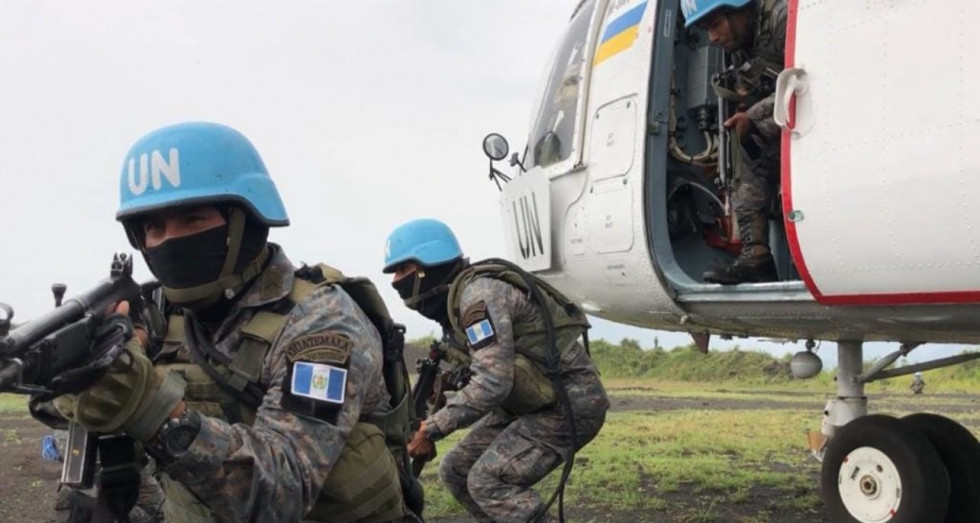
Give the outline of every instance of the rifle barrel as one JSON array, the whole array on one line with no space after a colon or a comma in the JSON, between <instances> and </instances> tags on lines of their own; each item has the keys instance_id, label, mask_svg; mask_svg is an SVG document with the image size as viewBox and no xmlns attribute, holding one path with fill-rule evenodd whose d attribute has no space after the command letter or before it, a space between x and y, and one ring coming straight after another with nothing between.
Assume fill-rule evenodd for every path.
<instances>
[{"instance_id":1,"label":"rifle barrel","mask_svg":"<svg viewBox=\"0 0 980 523\"><path fill-rule=\"evenodd\" d=\"M87 313L100 312L100 308L108 306L111 302L125 300L133 302L140 299L140 289L138 284L127 274L106 278L95 287L84 293L64 301L62 305L37 317L13 330L0 340L0 357L13 357L64 326L82 319Z\"/></svg>"}]
</instances>

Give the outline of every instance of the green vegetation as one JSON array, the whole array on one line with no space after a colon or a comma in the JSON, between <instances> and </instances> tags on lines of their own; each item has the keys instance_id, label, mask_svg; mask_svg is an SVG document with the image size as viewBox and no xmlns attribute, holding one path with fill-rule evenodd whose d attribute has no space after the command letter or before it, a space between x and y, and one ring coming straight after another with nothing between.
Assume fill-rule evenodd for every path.
<instances>
[{"instance_id":1,"label":"green vegetation","mask_svg":"<svg viewBox=\"0 0 980 523\"><path fill-rule=\"evenodd\" d=\"M794 379L790 370L791 354L777 358L762 351L739 347L729 350L700 353L694 344L665 349L657 344L652 348L644 348L635 340L626 338L615 344L602 339L591 341L591 354L605 382L638 378L647 385L655 384L658 389L666 382L694 384L701 393L705 390L700 384L717 384L726 389L755 388L776 385L785 390L818 391L834 392L835 370L826 369L815 377L807 380ZM966 363L925 372L926 393L980 393L980 358ZM868 393L895 392L907 392L911 377L904 376L873 382L867 386ZM424 357L434 337L428 336L407 342L406 359L412 369L416 358ZM875 361L867 361L865 367L872 365Z\"/></svg>"},{"instance_id":2,"label":"green vegetation","mask_svg":"<svg viewBox=\"0 0 980 523\"><path fill-rule=\"evenodd\" d=\"M741 349L701 354L692 345L666 350L659 347L645 350L629 338L616 345L599 339L592 344L592 353L607 389L620 410L609 413L604 428L595 440L578 453L566 495L566 513L576 521L642 521L728 522L806 521L820 519L819 465L804 448L804 429L819 429L821 408L835 390L832 371L825 371L812 380L795 380L789 372L789 357L776 358L761 352ZM980 393L980 360L965 364L926 372L926 395L913 398L908 390L909 376L869 384L868 393L891 393L872 400L871 410L900 416L916 410L949 410L949 415L980 436L980 414L974 409L976 396L960 396L955 393ZM438 478L438 465L442 457L467 433L461 430L437 444L439 456L423 470L427 518L466 516ZM26 417L26 396L1 394L0 417ZM412 341L406 358L410 365L427 352L431 337ZM541 495L550 497L560 473L556 470L537 489ZM21 437L10 429L1 434L3 444L11 444Z\"/></svg>"},{"instance_id":3,"label":"green vegetation","mask_svg":"<svg viewBox=\"0 0 980 523\"><path fill-rule=\"evenodd\" d=\"M814 482L820 466L802 450L802 427L809 423L812 413L802 410L713 411L703 410L678 410L662 412L610 412L604 429L594 441L577 454L574 472L569 482L566 503L578 512L614 507L619 511L642 511L652 518L685 515L688 521L723 521L723 508L732 504L758 506L759 521L768 520L771 501L797 514L818 514L819 498ZM437 479L437 463L430 463L423 475L426 486L427 517L462 515L462 511ZM556 485L558 473L554 472L538 490L543 495L549 495ZM455 435L438 444L439 452L446 453L460 437Z\"/></svg>"},{"instance_id":4,"label":"green vegetation","mask_svg":"<svg viewBox=\"0 0 980 523\"><path fill-rule=\"evenodd\" d=\"M795 380L790 371L790 354L777 359L763 352L738 348L724 351L710 351L706 354L701 354L693 344L667 350L658 346L651 349L642 349L636 340L624 339L618 345L602 340L595 340L591 346L592 356L605 380L628 378L652 378L649 383L671 382L716 383L731 387L743 386L757 386L775 384L802 390L834 390L834 370L825 370L816 377L806 380ZM927 392L940 391L945 393L964 392L980 392L980 359L955 366L926 371ZM868 392L905 392L912 378L903 376L874 382L868 386ZM868 361L866 368L875 362Z\"/></svg>"},{"instance_id":5,"label":"green vegetation","mask_svg":"<svg viewBox=\"0 0 980 523\"><path fill-rule=\"evenodd\" d=\"M701 354L692 346L644 349L628 338L617 345L601 340L592 343L592 354L610 395L634 410L610 411L603 431L578 454L565 499L576 519L603 521L621 520L635 513L641 520L699 522L735 521L744 523L787 520L800 521L820 519L819 464L805 449L805 429L819 430L821 408L835 390L833 371L825 371L811 380L794 380L789 369L790 356L776 358L761 352L742 349ZM956 393L980 393L980 362L925 372L927 392L910 403L909 376L869 383L867 392L884 395L872 401L872 411L901 416L933 405L958 412L951 416L980 436L976 421L980 416L970 410L976 399ZM438 459L424 471L428 518L466 515L438 480ZM556 470L536 490L548 497L557 483ZM466 431L438 443L440 455L447 453ZM699 400L681 403L674 411L656 407L674 400Z\"/></svg>"},{"instance_id":6,"label":"green vegetation","mask_svg":"<svg viewBox=\"0 0 980 523\"><path fill-rule=\"evenodd\" d=\"M15 413L26 413L27 409L27 396L14 394L0 394L0 414Z\"/></svg>"},{"instance_id":7,"label":"green vegetation","mask_svg":"<svg viewBox=\"0 0 980 523\"><path fill-rule=\"evenodd\" d=\"M721 352L711 351L707 354L699 353L694 345L680 346L668 351L660 347L644 351L635 340L625 339L617 346L602 339L591 343L592 356L604 377L641 377L669 379L673 381L715 382L737 381L751 383L785 382L791 380L788 361L778 360L761 352L734 350Z\"/></svg>"}]
</instances>

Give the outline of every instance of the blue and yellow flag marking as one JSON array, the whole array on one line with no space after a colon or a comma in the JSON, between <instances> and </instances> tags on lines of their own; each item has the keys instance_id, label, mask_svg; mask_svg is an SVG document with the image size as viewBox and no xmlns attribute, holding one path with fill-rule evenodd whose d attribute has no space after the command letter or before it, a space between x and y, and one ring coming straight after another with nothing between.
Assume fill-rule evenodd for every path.
<instances>
[{"instance_id":1,"label":"blue and yellow flag marking","mask_svg":"<svg viewBox=\"0 0 980 523\"><path fill-rule=\"evenodd\" d=\"M639 23L643 16L648 2L644 1L608 23L603 33L595 55L594 66L623 51L631 48L637 36Z\"/></svg>"}]
</instances>

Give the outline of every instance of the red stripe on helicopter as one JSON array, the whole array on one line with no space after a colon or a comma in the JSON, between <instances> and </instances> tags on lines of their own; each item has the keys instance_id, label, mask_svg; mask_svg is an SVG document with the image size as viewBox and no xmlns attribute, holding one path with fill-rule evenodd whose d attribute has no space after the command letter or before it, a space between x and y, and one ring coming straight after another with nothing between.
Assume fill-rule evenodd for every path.
<instances>
[{"instance_id":1,"label":"red stripe on helicopter","mask_svg":"<svg viewBox=\"0 0 980 523\"><path fill-rule=\"evenodd\" d=\"M810 273L803 257L795 223L785 219L788 212L792 210L791 144L790 132L784 129L781 138L781 174L783 218L789 247L798 272L807 287L818 303L826 305L890 305L980 302L980 291L952 291L909 293L855 294L851 295L825 295L819 290ZM785 69L795 67L795 56L797 21L800 0L788 0L785 54ZM795 122L796 98L792 97L788 115L790 126Z\"/></svg>"},{"instance_id":2,"label":"red stripe on helicopter","mask_svg":"<svg viewBox=\"0 0 980 523\"><path fill-rule=\"evenodd\" d=\"M819 303L827 305L894 305L972 303L980 302L980 291L944 291L940 292L906 293L859 294L853 295L827 295L815 296Z\"/></svg>"},{"instance_id":3,"label":"red stripe on helicopter","mask_svg":"<svg viewBox=\"0 0 980 523\"><path fill-rule=\"evenodd\" d=\"M818 302L824 303L825 298L816 286L803 258L801 250L795 222L787 220L786 215L792 210L791 157L790 151L791 141L790 131L783 129L781 137L781 176L783 220L790 250L798 272L807 287ZM785 68L795 67L796 28L798 8L798 0L788 0L785 52ZM795 97L791 100L788 117L791 123L795 123L796 101Z\"/></svg>"}]
</instances>

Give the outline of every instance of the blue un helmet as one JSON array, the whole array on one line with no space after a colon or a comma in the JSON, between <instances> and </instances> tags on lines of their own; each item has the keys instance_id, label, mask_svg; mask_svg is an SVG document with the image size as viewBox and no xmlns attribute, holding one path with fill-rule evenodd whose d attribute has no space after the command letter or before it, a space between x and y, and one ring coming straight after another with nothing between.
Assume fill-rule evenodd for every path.
<instances>
[{"instance_id":1,"label":"blue un helmet","mask_svg":"<svg viewBox=\"0 0 980 523\"><path fill-rule=\"evenodd\" d=\"M120 206L115 218L122 222L136 215L176 205L225 203L230 202L241 204L254 218L268 226L285 226L290 223L277 190L258 152L248 139L236 130L220 124L201 122L188 122L165 127L149 133L134 144L125 158L120 178Z\"/></svg>"},{"instance_id":2,"label":"blue un helmet","mask_svg":"<svg viewBox=\"0 0 980 523\"><path fill-rule=\"evenodd\" d=\"M719 9L725 8L738 9L750 4L755 0L681 0L681 7L685 20L685 27L690 27L709 14Z\"/></svg>"},{"instance_id":3,"label":"blue un helmet","mask_svg":"<svg viewBox=\"0 0 980 523\"><path fill-rule=\"evenodd\" d=\"M417 219L408 222L398 227L388 236L385 247L385 262L383 272L392 273L397 265L407 261L413 261L424 267L439 265L462 257L463 253L455 236L449 226L439 220L431 219Z\"/></svg>"},{"instance_id":4,"label":"blue un helmet","mask_svg":"<svg viewBox=\"0 0 980 523\"><path fill-rule=\"evenodd\" d=\"M200 122L190 122L165 127L149 133L134 144L124 160L120 180L120 206L116 216L123 225L131 244L141 250L152 273L162 282L164 295L173 303L197 310L208 308L223 296L230 300L260 273L269 253L267 246L268 227L288 225L289 221L278 193L257 150L241 133L223 125ZM145 214L187 205L213 205L224 209L227 226L225 241L220 242L224 261L214 265L216 252L203 259L196 259L197 252L175 253L171 249L180 249L169 241L152 249L145 247L138 219Z\"/></svg>"}]
</instances>

